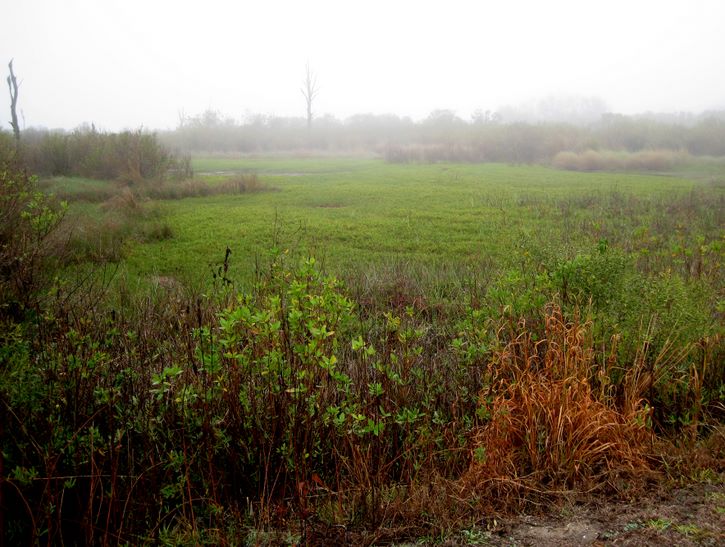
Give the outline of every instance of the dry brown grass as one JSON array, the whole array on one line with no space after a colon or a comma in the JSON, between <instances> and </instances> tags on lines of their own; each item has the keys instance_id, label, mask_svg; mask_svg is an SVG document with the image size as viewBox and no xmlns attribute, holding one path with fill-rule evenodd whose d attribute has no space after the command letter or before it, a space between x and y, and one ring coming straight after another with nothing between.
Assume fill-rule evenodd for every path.
<instances>
[{"instance_id":1,"label":"dry brown grass","mask_svg":"<svg viewBox=\"0 0 725 547\"><path fill-rule=\"evenodd\" d=\"M656 446L656 451L661 461L663 469L670 480L684 482L721 482L725 476L725 426L721 424L713 425L701 438L683 436L679 438L669 439L658 439Z\"/></svg>"},{"instance_id":2,"label":"dry brown grass","mask_svg":"<svg viewBox=\"0 0 725 547\"><path fill-rule=\"evenodd\" d=\"M507 500L515 505L542 496L588 492L615 485L621 476L632 477L652 471L650 456L653 437L647 425L650 410L642 398L643 381L626 382L625 392L615 396L606 386L611 361L598 371L590 336L590 324L577 322L567 322L556 307L547 316L545 339L536 341L523 325L519 336L502 348L488 365L489 387L481 396L482 413L490 418L473 436L471 442L471 466L460 482L466 497L474 496L481 500L495 500L498 506Z\"/></svg>"}]
</instances>

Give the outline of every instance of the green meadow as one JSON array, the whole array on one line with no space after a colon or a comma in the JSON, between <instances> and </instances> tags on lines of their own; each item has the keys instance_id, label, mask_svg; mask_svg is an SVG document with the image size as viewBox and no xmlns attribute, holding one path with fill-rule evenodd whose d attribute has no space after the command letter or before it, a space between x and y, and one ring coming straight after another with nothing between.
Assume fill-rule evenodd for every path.
<instances>
[{"instance_id":1,"label":"green meadow","mask_svg":"<svg viewBox=\"0 0 725 547\"><path fill-rule=\"evenodd\" d=\"M520 264L523 254L566 259L591 250L602 241L629 252L655 252L662 267L677 265L678 244L696 244L698 236L716 240L723 235L717 205L725 193L722 185L677 177L615 173L575 173L534 166L440 164L428 165L390 165L378 160L342 159L265 159L197 158L193 164L198 177L213 184L221 178L253 172L258 174L261 190L249 193L153 201L154 217L161 217L174 235L169 239L144 243L127 242L125 268L130 276L174 276L186 281L197 281L210 273L210 266L222 262L227 246L232 250L230 277L243 283L250 279L256 259L274 246L317 257L329 271L342 274L368 267L397 264L436 270L481 268L500 272ZM703 210L688 210L674 204L686 204L688 199L702 201Z\"/></svg>"}]
</instances>

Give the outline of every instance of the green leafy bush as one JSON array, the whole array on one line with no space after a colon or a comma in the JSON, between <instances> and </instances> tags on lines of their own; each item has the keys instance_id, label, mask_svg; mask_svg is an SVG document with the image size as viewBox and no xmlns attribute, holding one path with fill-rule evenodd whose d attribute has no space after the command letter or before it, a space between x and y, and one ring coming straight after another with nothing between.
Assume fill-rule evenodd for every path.
<instances>
[{"instance_id":1,"label":"green leafy bush","mask_svg":"<svg viewBox=\"0 0 725 547\"><path fill-rule=\"evenodd\" d=\"M11 164L0 165L0 318L8 314L15 316L34 305L52 272L48 263L58 256L59 249L50 236L57 227L63 216L65 205L54 200L37 190L37 179L27 174L27 172Z\"/></svg>"},{"instance_id":2,"label":"green leafy bush","mask_svg":"<svg viewBox=\"0 0 725 547\"><path fill-rule=\"evenodd\" d=\"M629 266L626 257L616 251L608 249L606 242L601 242L597 252L592 254L579 254L574 259L561 262L552 273L554 284L565 304L587 305L590 301L596 309L601 309L618 300L620 296Z\"/></svg>"},{"instance_id":3,"label":"green leafy bush","mask_svg":"<svg viewBox=\"0 0 725 547\"><path fill-rule=\"evenodd\" d=\"M138 184L145 180L159 181L167 178L186 179L193 175L189 158L178 158L161 144L154 133L148 133L141 130L116 133L99 132L92 127L78 129L71 133L29 131L24 136L21 149L24 162L32 172L43 175L61 176L79 176L105 180L116 180L126 183Z\"/></svg>"}]
</instances>

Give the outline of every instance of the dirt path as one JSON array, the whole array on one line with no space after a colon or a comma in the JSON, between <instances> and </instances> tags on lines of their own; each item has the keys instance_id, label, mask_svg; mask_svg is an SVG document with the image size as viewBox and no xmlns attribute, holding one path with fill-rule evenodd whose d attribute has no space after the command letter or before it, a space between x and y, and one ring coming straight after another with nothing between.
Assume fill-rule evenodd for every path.
<instances>
[{"instance_id":1,"label":"dirt path","mask_svg":"<svg viewBox=\"0 0 725 547\"><path fill-rule=\"evenodd\" d=\"M698 484L680 488L664 489L643 499L630 503L605 503L600 506L569 506L559 511L556 515L543 517L523 516L501 522L489 523L488 530L473 529L463 533L454 541L447 544L515 546L614 545L636 546L651 545L681 546L694 545L725 545L725 485Z\"/></svg>"}]
</instances>

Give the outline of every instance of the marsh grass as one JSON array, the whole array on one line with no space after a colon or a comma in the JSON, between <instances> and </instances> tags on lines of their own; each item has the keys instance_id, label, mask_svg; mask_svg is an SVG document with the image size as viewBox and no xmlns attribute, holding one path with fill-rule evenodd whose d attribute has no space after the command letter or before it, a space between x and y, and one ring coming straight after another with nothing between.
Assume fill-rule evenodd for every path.
<instances>
[{"instance_id":1,"label":"marsh grass","mask_svg":"<svg viewBox=\"0 0 725 547\"><path fill-rule=\"evenodd\" d=\"M138 245L129 267L139 276L161 270L172 275L179 270L203 277L220 241L249 257L273 247L272 226L277 217L292 234L287 244L319 257L331 271L372 272L395 262L431 272L430 277L457 278L444 272L469 269L483 282L520 266L524 244L532 256L547 252L546 262L556 256L570 259L595 247L601 239L639 261L649 274L669 269L682 273L688 268L696 275L699 267L705 276L720 275L719 243L723 214L721 189L672 177L601 173L579 173L529 167L455 165L415 166L356 161L345 171L343 161L317 162L323 173L294 176L259 175L262 184L273 184L278 191L228 195L213 195L185 200L169 200L162 202L165 218L177 236L163 247ZM249 263L235 262L232 273L239 282L247 283L253 277ZM226 160L220 165L232 170L260 164L255 160ZM184 258L192 249L198 259L192 265Z\"/></svg>"}]
</instances>

